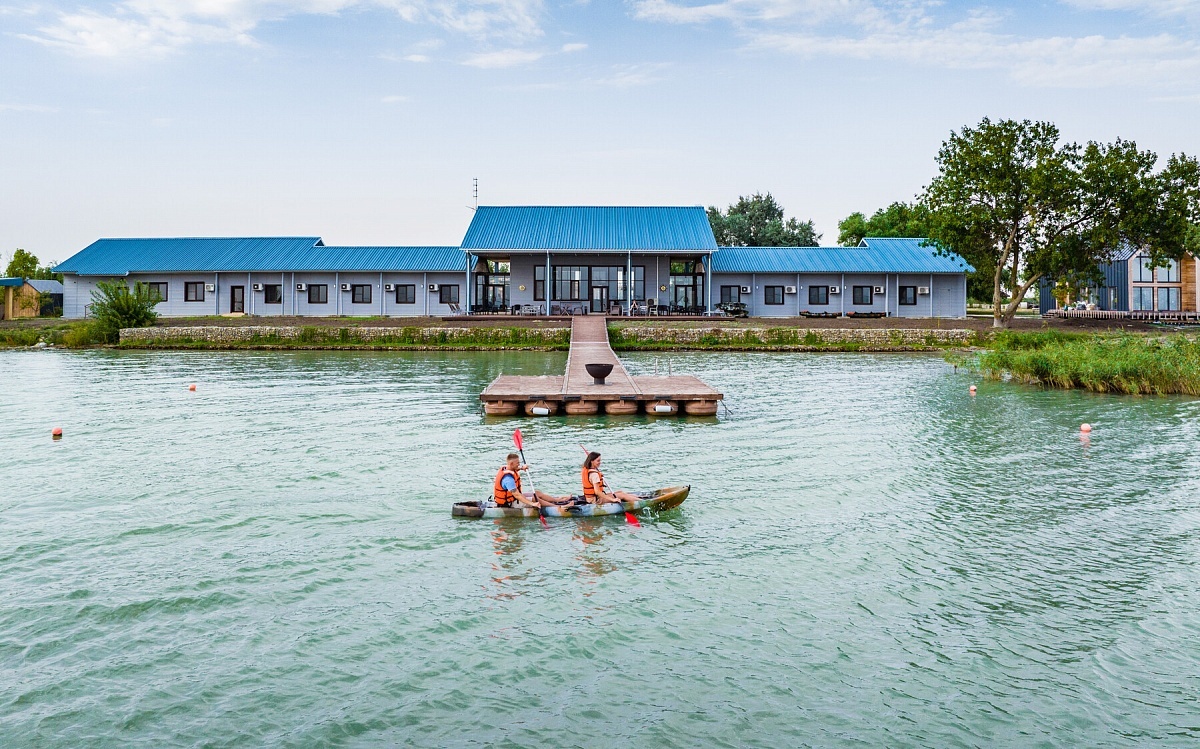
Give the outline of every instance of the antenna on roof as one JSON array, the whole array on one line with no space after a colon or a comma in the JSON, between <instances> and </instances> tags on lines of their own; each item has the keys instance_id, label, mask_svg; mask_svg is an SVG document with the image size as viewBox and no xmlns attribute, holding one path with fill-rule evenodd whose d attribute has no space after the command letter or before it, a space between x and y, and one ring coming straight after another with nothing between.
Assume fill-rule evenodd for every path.
<instances>
[{"instance_id":1,"label":"antenna on roof","mask_svg":"<svg viewBox=\"0 0 1200 749\"><path fill-rule=\"evenodd\" d=\"M473 178L473 198L474 206L467 206L473 211L477 210L478 206L478 178Z\"/></svg>"}]
</instances>

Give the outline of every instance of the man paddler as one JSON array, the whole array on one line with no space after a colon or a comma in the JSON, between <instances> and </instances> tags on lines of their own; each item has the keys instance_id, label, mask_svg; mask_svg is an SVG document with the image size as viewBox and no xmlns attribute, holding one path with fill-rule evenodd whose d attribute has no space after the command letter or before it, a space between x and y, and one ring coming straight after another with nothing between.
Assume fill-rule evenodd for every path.
<instances>
[{"instance_id":1,"label":"man paddler","mask_svg":"<svg viewBox=\"0 0 1200 749\"><path fill-rule=\"evenodd\" d=\"M519 454L509 453L505 465L500 468L494 479L493 499L498 507L514 507L520 505L535 508L558 505L568 501L570 497L556 497L537 490L527 494L522 490L520 472L528 469L528 465L521 465Z\"/></svg>"}]
</instances>

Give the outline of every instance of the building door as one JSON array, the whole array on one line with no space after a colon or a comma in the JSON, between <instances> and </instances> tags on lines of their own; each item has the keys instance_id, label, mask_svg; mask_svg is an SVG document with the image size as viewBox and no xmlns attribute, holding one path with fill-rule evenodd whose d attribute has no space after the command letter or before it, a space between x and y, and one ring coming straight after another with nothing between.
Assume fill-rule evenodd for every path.
<instances>
[{"instance_id":1,"label":"building door","mask_svg":"<svg viewBox=\"0 0 1200 749\"><path fill-rule=\"evenodd\" d=\"M675 293L674 306L684 308L684 311L695 306L695 287L690 285L676 285L674 288Z\"/></svg>"},{"instance_id":2,"label":"building door","mask_svg":"<svg viewBox=\"0 0 1200 749\"><path fill-rule=\"evenodd\" d=\"M592 286L591 308L591 312L602 314L607 313L608 309L608 288L606 284L605 286Z\"/></svg>"},{"instance_id":3,"label":"building door","mask_svg":"<svg viewBox=\"0 0 1200 749\"><path fill-rule=\"evenodd\" d=\"M244 286L232 286L230 289L230 313L244 313Z\"/></svg>"}]
</instances>

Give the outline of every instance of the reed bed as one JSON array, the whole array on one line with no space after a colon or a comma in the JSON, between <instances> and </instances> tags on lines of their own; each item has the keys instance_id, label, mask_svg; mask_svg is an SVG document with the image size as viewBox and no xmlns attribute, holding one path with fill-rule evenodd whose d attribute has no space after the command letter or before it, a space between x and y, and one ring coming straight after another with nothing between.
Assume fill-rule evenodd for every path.
<instances>
[{"instance_id":1,"label":"reed bed","mask_svg":"<svg viewBox=\"0 0 1200 749\"><path fill-rule=\"evenodd\" d=\"M1181 394L1200 395L1200 342L1194 337L1178 333L1167 336L1105 335L1067 333L1052 331L1032 333L1005 331L995 336L989 349L979 355L974 365L983 375L993 379L1010 378L1015 381L1063 389L1075 388L1104 393L1143 394Z\"/></svg>"}]
</instances>

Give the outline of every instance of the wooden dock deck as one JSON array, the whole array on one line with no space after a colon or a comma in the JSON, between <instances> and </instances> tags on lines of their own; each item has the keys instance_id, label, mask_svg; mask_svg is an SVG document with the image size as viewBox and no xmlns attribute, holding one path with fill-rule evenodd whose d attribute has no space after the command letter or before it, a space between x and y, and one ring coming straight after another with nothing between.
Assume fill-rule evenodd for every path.
<instances>
[{"instance_id":1,"label":"wooden dock deck","mask_svg":"<svg viewBox=\"0 0 1200 749\"><path fill-rule=\"evenodd\" d=\"M580 316L572 319L572 335L566 370L563 376L519 376L501 375L479 395L488 415L552 415L561 411L571 415L597 414L602 409L609 414L632 414L642 410L651 415L670 415L682 412L691 415L714 415L724 395L695 377L684 375L660 376L630 376L609 345L606 319L602 316ZM614 368L603 385L596 385L584 366L593 363L610 363Z\"/></svg>"}]
</instances>

